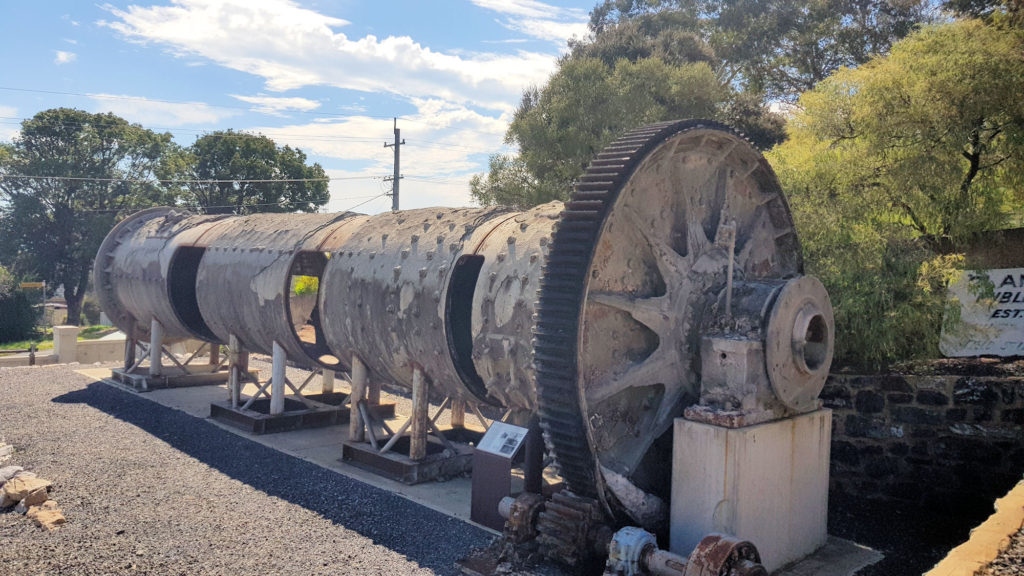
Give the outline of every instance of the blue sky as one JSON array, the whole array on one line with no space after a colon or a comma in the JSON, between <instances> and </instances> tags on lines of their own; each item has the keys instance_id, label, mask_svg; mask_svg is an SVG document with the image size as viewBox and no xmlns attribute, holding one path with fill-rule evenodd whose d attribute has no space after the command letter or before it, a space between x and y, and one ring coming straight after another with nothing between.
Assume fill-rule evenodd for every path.
<instances>
[{"instance_id":1,"label":"blue sky","mask_svg":"<svg viewBox=\"0 0 1024 576\"><path fill-rule=\"evenodd\" d=\"M10 141L22 120L51 107L72 107L94 112L112 112L151 129L173 133L177 142L186 146L204 132L230 128L264 133L279 143L300 147L332 176L330 210L345 210L359 204L358 211L377 212L391 208L389 198L372 198L390 188L381 178L391 173L393 152L382 144L392 139L392 116L398 116L403 139L401 198L403 208L469 205L468 177L486 169L487 156L503 150L502 137L524 87L545 83L570 37L586 35L587 14L597 0L422 0L418 1L314 0L142 0L95 3L78 0L5 1L0 16L0 141Z\"/></svg>"}]
</instances>

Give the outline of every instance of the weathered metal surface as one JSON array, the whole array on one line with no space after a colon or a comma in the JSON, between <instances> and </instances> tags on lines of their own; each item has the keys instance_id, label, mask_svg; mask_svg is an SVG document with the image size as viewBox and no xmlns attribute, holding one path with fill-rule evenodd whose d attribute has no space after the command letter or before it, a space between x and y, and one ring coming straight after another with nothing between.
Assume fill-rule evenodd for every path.
<instances>
[{"instance_id":1,"label":"weathered metal surface","mask_svg":"<svg viewBox=\"0 0 1024 576\"><path fill-rule=\"evenodd\" d=\"M339 357L332 354L325 342L305 342L298 337L296 322L291 317L290 300L292 275L315 275L316 269L308 269L307 259L319 259L321 266L327 262L326 254L332 249L330 242L342 243L365 216L344 214L264 214L232 218L222 226L202 257L196 280L199 309L210 330L224 343L233 333L246 349L271 354L275 340L292 360L305 359L331 369L345 366Z\"/></svg>"},{"instance_id":2,"label":"weathered metal surface","mask_svg":"<svg viewBox=\"0 0 1024 576\"><path fill-rule=\"evenodd\" d=\"M187 270L172 266L178 262L179 248L200 246L223 216L196 216L186 211L169 208L154 208L136 213L119 223L108 235L99 249L94 267L94 278L99 303L113 323L131 339L149 342L152 319L158 320L163 325L165 340L169 343L186 338L215 339L200 323L190 322L188 306L194 303L194 289L188 294Z\"/></svg>"},{"instance_id":3,"label":"weathered metal surface","mask_svg":"<svg viewBox=\"0 0 1024 576\"><path fill-rule=\"evenodd\" d=\"M767 576L768 574L764 567L760 565L760 556L754 545L731 536L719 534L713 534L704 538L689 557L684 575L689 576Z\"/></svg>"},{"instance_id":4,"label":"weathered metal surface","mask_svg":"<svg viewBox=\"0 0 1024 576\"><path fill-rule=\"evenodd\" d=\"M336 354L346 358L356 354L365 364L373 377L411 388L414 368L420 367L433 389L447 396L478 401L484 395L460 375L450 345L449 320L446 316L447 297L456 270L462 271L460 258L471 253L475 238L482 237L494 225L508 217L505 209L424 209L374 215L334 251L322 278L321 295L322 320L327 342ZM468 280L475 283L476 278L470 272Z\"/></svg>"},{"instance_id":5,"label":"weathered metal surface","mask_svg":"<svg viewBox=\"0 0 1024 576\"><path fill-rule=\"evenodd\" d=\"M645 492L667 497L666 453L656 442L700 392L702 329L724 311L716 306L730 282L778 280L799 276L803 264L790 212L772 170L752 145L725 126L703 120L655 124L626 134L597 156L582 178L554 233L540 293L535 350L541 421L554 454L572 491L601 500L608 512L621 511L639 523L648 510L632 508L625 501L644 503L622 482L608 483L602 470L609 470Z\"/></svg>"},{"instance_id":6,"label":"weathered metal surface","mask_svg":"<svg viewBox=\"0 0 1024 576\"><path fill-rule=\"evenodd\" d=\"M511 216L490 230L473 250L473 254L484 258L472 300L472 361L489 397L503 406L533 414L536 410L536 380L533 367L532 328L543 263L545 262L551 235L564 206L562 202L551 202Z\"/></svg>"}]
</instances>

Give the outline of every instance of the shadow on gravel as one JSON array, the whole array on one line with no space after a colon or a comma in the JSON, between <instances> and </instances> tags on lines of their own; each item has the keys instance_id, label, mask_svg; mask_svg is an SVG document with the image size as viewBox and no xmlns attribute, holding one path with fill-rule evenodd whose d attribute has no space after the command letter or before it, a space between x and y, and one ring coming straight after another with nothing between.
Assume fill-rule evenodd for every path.
<instances>
[{"instance_id":1,"label":"shadow on gravel","mask_svg":"<svg viewBox=\"0 0 1024 576\"><path fill-rule=\"evenodd\" d=\"M492 537L485 531L390 493L277 451L226 431L208 422L135 396L101 383L92 383L85 388L56 397L53 402L69 404L85 404L135 426L226 475L265 493L308 509L440 574L459 574L454 562L473 548L487 545Z\"/></svg>"}]
</instances>

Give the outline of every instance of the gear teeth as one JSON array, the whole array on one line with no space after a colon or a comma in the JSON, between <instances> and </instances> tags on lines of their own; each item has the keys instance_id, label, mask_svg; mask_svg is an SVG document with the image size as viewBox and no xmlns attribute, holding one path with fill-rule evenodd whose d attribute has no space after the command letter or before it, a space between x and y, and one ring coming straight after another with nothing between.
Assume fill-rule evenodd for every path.
<instances>
[{"instance_id":1,"label":"gear teeth","mask_svg":"<svg viewBox=\"0 0 1024 576\"><path fill-rule=\"evenodd\" d=\"M688 120L661 122L630 131L612 143L598 154L576 184L573 197L567 204L553 233L538 295L537 320L534 326L534 361L537 377L539 415L546 440L569 490L583 497L596 498L600 489L599 480L596 476L598 460L587 434L587 408L582 406L578 378L578 355L580 320L583 310L583 291L601 229L623 186L646 155L665 140L677 134L697 129L712 129L737 134L731 128L713 121ZM547 537L542 533L541 542L549 541L552 547L564 543L554 536Z\"/></svg>"}]
</instances>

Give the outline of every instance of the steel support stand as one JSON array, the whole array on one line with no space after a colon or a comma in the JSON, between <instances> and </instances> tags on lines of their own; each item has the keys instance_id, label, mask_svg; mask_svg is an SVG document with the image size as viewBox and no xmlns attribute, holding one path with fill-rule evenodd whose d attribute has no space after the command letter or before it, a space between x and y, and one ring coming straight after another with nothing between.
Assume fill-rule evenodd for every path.
<instances>
[{"instance_id":1,"label":"steel support stand","mask_svg":"<svg viewBox=\"0 0 1024 576\"><path fill-rule=\"evenodd\" d=\"M285 373L287 357L285 350L276 340L273 344L272 365L272 372L271 391L269 413L273 415L283 414L285 404L284 400L285 388Z\"/></svg>"},{"instance_id":2,"label":"steel support stand","mask_svg":"<svg viewBox=\"0 0 1024 576\"><path fill-rule=\"evenodd\" d=\"M453 399L451 405L450 422L451 428L465 428L465 422L466 402L463 400Z\"/></svg>"},{"instance_id":3,"label":"steel support stand","mask_svg":"<svg viewBox=\"0 0 1024 576\"><path fill-rule=\"evenodd\" d=\"M351 363L350 423L349 424L349 440L355 442L363 442L365 439L365 427L360 409L360 405L364 402L364 397L366 393L367 375L366 367L358 357L353 355Z\"/></svg>"},{"instance_id":4,"label":"steel support stand","mask_svg":"<svg viewBox=\"0 0 1024 576\"><path fill-rule=\"evenodd\" d=\"M412 408L409 456L410 460L421 460L426 456L427 442L428 404L428 388L427 381L421 369L417 367L413 371L412 394Z\"/></svg>"},{"instance_id":5,"label":"steel support stand","mask_svg":"<svg viewBox=\"0 0 1024 576\"><path fill-rule=\"evenodd\" d=\"M125 342L124 370L129 371L136 362L136 354L137 342L135 339L127 338Z\"/></svg>"},{"instance_id":6,"label":"steel support stand","mask_svg":"<svg viewBox=\"0 0 1024 576\"><path fill-rule=\"evenodd\" d=\"M332 370L324 368L321 373L322 389L322 394L330 394L334 393L334 386L335 372Z\"/></svg>"},{"instance_id":7,"label":"steel support stand","mask_svg":"<svg viewBox=\"0 0 1024 576\"><path fill-rule=\"evenodd\" d=\"M154 318L151 322L150 349L150 368L149 372L151 376L161 376L162 372L162 359L163 337L164 332L162 324Z\"/></svg>"}]
</instances>

